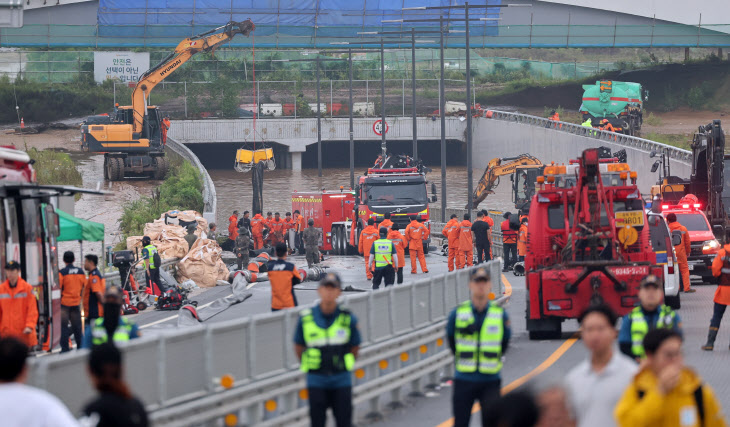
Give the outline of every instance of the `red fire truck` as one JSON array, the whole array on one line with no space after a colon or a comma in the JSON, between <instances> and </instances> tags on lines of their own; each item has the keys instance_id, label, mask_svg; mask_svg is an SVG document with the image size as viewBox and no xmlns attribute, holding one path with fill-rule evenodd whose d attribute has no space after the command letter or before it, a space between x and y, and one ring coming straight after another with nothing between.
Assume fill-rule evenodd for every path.
<instances>
[{"instance_id":1,"label":"red fire truck","mask_svg":"<svg viewBox=\"0 0 730 427\"><path fill-rule=\"evenodd\" d=\"M12 146L1 146L0 151L0 224L0 265L4 266L10 260L21 262L21 276L33 287L34 293L38 300L39 321L37 331L39 343L49 342L49 350L58 347L60 340L60 310L61 292L59 282L57 247L57 238L59 234L59 220L53 205L58 205L59 196L71 196L78 192L100 194L100 192L65 186L44 186L35 184L36 174L32 166L32 161L26 152L17 150ZM5 280L4 270L0 269L0 282Z\"/></svg>"},{"instance_id":2,"label":"red fire truck","mask_svg":"<svg viewBox=\"0 0 730 427\"><path fill-rule=\"evenodd\" d=\"M620 181L616 183L602 175L604 168L596 149L590 149L583 152L577 163L574 185L566 185L566 166L549 166L545 168L545 176L539 177L537 193L532 199L529 216L528 249L525 261L527 289L527 329L531 339L555 338L560 336L562 320L578 317L590 304L601 302L608 304L619 315L627 314L636 305L639 281L648 274L654 274L663 279L663 267L656 264L656 256L652 249L648 224L641 195L636 185L637 172L631 171L626 163L610 163L610 172L618 172Z\"/></svg>"},{"instance_id":3,"label":"red fire truck","mask_svg":"<svg viewBox=\"0 0 730 427\"><path fill-rule=\"evenodd\" d=\"M431 186L432 196L428 196L426 174L428 170L421 164L406 156L390 156L383 160L380 156L374 166L368 169L365 175L358 178L356 188L346 192L342 186L339 191L301 192L292 194L292 210L300 210L306 221L313 217L316 228L321 228L323 239L320 248L336 255L356 254L360 231L367 226L368 218L374 218L377 224L382 221L385 213L391 213L391 220L403 230L410 221L410 216L419 216L425 225L430 228L429 203L436 201L435 184ZM430 239L424 242L424 250L427 254Z\"/></svg>"}]
</instances>

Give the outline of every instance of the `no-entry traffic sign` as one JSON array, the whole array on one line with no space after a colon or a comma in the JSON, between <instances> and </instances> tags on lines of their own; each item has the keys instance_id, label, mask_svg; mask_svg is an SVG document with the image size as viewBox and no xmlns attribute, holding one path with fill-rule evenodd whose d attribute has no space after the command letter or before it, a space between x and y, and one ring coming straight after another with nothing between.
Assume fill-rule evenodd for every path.
<instances>
[{"instance_id":1,"label":"no-entry traffic sign","mask_svg":"<svg viewBox=\"0 0 730 427\"><path fill-rule=\"evenodd\" d=\"M373 125L373 130L376 135L381 136L382 136L382 119L378 119L380 120L375 121ZM389 126L386 121L385 131L386 135L389 129Z\"/></svg>"}]
</instances>

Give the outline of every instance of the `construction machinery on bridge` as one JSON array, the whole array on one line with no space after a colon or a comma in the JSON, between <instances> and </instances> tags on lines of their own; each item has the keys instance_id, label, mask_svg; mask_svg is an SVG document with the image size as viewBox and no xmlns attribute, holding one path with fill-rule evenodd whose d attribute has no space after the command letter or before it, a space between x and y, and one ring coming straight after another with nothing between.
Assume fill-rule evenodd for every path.
<instances>
[{"instance_id":1,"label":"construction machinery on bridge","mask_svg":"<svg viewBox=\"0 0 730 427\"><path fill-rule=\"evenodd\" d=\"M531 197L534 192L534 183L538 175L541 175L544 165L540 160L529 154L522 154L513 157L495 158L490 160L473 194L473 202L472 209L476 209L481 202L490 194L494 194L494 189L500 184L500 177L508 175L513 183L513 200L518 210L523 206L528 204ZM469 208L468 204L465 208Z\"/></svg>"},{"instance_id":2,"label":"construction machinery on bridge","mask_svg":"<svg viewBox=\"0 0 730 427\"><path fill-rule=\"evenodd\" d=\"M149 96L154 87L177 70L193 56L200 52L213 52L216 48L229 41L238 34L249 35L256 27L250 20L240 22L230 21L225 25L201 34L182 40L174 50L158 64L148 70L141 76L132 93L132 105L116 107L110 123L89 124L82 128L82 146L90 152L104 152L104 176L106 180L117 181L129 177L151 177L155 179L164 179L168 169L168 164L165 157L161 115L158 107L149 105Z\"/></svg>"},{"instance_id":3,"label":"construction machinery on bridge","mask_svg":"<svg viewBox=\"0 0 730 427\"><path fill-rule=\"evenodd\" d=\"M607 120L617 132L633 136L639 135L643 121L643 102L648 99L648 94L643 91L642 86L638 83L603 80L597 82L593 85L583 85L584 92L582 98L582 103L579 110L585 122L590 119L593 127L600 127L603 120Z\"/></svg>"},{"instance_id":4,"label":"construction machinery on bridge","mask_svg":"<svg viewBox=\"0 0 730 427\"><path fill-rule=\"evenodd\" d=\"M538 177L538 187L529 211L528 251L525 260L527 295L526 321L530 339L555 338L560 337L563 320L576 318L591 304L602 302L607 304L619 315L627 314L636 304L640 279L649 274L654 274L663 279L663 267L658 265L651 245L649 228L642 198L636 183L637 172L630 170L628 164L616 162L612 159L601 159L599 149L589 149L584 151L579 159L566 166L545 166L544 176ZM610 170L618 173L618 182L603 175ZM570 166L578 169L573 172L567 171ZM568 183L567 179L575 179L575 183Z\"/></svg>"}]
</instances>

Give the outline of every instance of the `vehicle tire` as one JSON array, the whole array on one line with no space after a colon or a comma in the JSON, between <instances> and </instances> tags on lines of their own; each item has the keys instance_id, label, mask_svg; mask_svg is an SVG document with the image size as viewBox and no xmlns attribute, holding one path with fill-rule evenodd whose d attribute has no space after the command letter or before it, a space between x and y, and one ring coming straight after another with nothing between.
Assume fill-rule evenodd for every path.
<instances>
[{"instance_id":1,"label":"vehicle tire","mask_svg":"<svg viewBox=\"0 0 730 427\"><path fill-rule=\"evenodd\" d=\"M139 311L143 311L147 308L147 304L144 302L138 302L136 306Z\"/></svg>"},{"instance_id":2,"label":"vehicle tire","mask_svg":"<svg viewBox=\"0 0 730 427\"><path fill-rule=\"evenodd\" d=\"M166 177L168 170L168 163L166 157L155 157L154 159L155 167L155 171L153 176L155 180L162 180Z\"/></svg>"},{"instance_id":3,"label":"vehicle tire","mask_svg":"<svg viewBox=\"0 0 730 427\"><path fill-rule=\"evenodd\" d=\"M103 169L104 180L109 180L109 159L105 157Z\"/></svg>"},{"instance_id":4,"label":"vehicle tire","mask_svg":"<svg viewBox=\"0 0 730 427\"><path fill-rule=\"evenodd\" d=\"M332 254L335 255L341 255L340 248L340 241L339 226L333 226L331 230L331 238Z\"/></svg>"},{"instance_id":5,"label":"vehicle tire","mask_svg":"<svg viewBox=\"0 0 730 427\"><path fill-rule=\"evenodd\" d=\"M424 241L423 244L423 251L424 255L428 255L429 253L429 244Z\"/></svg>"},{"instance_id":6,"label":"vehicle tire","mask_svg":"<svg viewBox=\"0 0 730 427\"><path fill-rule=\"evenodd\" d=\"M671 308L675 310L680 309L681 307L681 302L680 298L681 292L677 292L679 293L675 296L665 296L665 304L667 305Z\"/></svg>"},{"instance_id":7,"label":"vehicle tire","mask_svg":"<svg viewBox=\"0 0 730 427\"><path fill-rule=\"evenodd\" d=\"M121 181L124 177L124 159L116 158L109 158L109 166L108 177L110 181Z\"/></svg>"},{"instance_id":8,"label":"vehicle tire","mask_svg":"<svg viewBox=\"0 0 730 427\"><path fill-rule=\"evenodd\" d=\"M339 246L339 254L342 255L347 255L348 248L348 244L344 226L339 226L337 229L338 238Z\"/></svg>"}]
</instances>

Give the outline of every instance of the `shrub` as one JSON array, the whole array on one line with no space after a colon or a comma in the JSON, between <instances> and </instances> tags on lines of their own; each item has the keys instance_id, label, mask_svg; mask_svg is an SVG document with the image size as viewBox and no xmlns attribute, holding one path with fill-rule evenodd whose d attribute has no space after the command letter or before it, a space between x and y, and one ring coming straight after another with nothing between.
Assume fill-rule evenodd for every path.
<instances>
[{"instance_id":1,"label":"shrub","mask_svg":"<svg viewBox=\"0 0 730 427\"><path fill-rule=\"evenodd\" d=\"M701 87L693 87L689 92L687 98L687 103L692 110L699 110L705 105L706 99L704 92Z\"/></svg>"}]
</instances>

